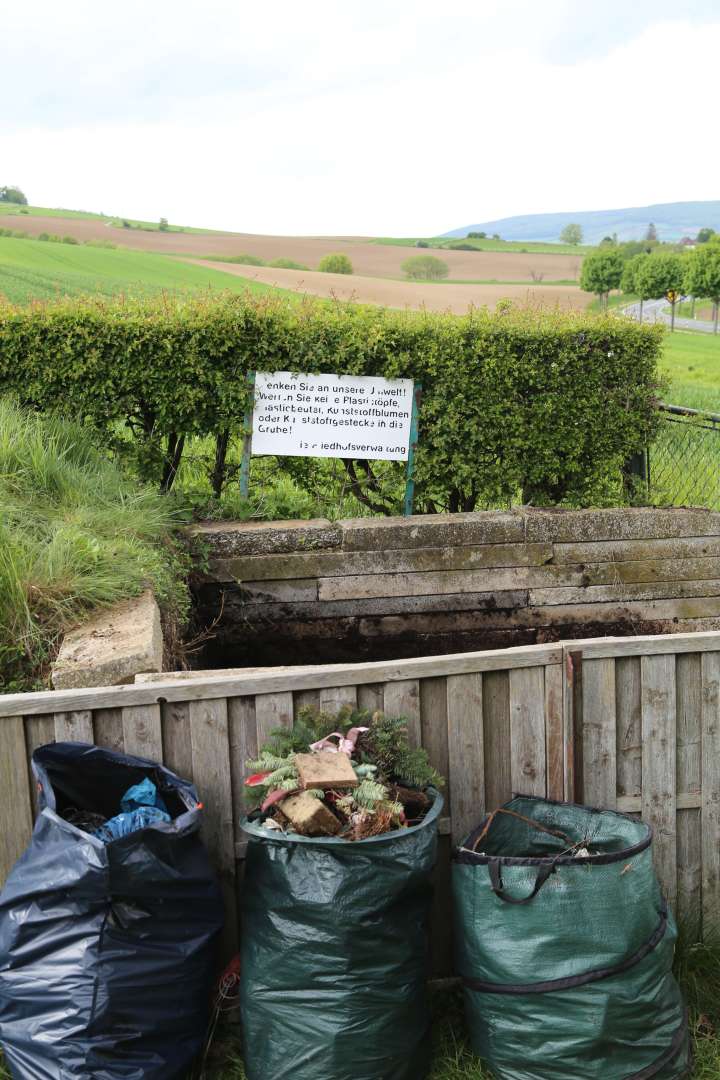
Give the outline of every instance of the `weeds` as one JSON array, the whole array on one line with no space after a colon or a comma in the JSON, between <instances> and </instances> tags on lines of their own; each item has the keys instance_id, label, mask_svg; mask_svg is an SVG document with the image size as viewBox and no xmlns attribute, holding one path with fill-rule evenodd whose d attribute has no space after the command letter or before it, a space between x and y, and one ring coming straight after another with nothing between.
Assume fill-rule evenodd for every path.
<instances>
[{"instance_id":1,"label":"weeds","mask_svg":"<svg viewBox=\"0 0 720 1080\"><path fill-rule=\"evenodd\" d=\"M172 528L182 518L178 508L149 489L127 479L119 468L96 450L88 433L79 425L57 418L24 411L8 399L0 399L0 691L23 690L35 685L39 673L52 654L58 638L89 611L140 593L150 584L167 611L182 612L186 604L185 588L181 581L182 559L172 540Z\"/></svg>"}]
</instances>

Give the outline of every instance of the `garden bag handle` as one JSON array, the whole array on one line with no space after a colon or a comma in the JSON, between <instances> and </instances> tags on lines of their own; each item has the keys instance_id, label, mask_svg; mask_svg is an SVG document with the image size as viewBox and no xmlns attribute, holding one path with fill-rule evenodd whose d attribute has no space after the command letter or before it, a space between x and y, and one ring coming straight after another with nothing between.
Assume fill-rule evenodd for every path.
<instances>
[{"instance_id":1,"label":"garden bag handle","mask_svg":"<svg viewBox=\"0 0 720 1080\"><path fill-rule=\"evenodd\" d=\"M552 873L557 869L554 860L539 866L534 887L531 893L523 898L514 897L505 892L503 887L500 868L500 862L496 860L491 860L488 865L492 889L496 896L504 902L517 905L527 904L535 898Z\"/></svg>"}]
</instances>

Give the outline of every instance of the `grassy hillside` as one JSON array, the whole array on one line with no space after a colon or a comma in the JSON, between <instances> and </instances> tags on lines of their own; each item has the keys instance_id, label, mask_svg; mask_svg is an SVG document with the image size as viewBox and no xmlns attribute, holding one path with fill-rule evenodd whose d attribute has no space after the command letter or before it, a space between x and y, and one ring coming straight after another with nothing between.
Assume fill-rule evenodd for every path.
<instances>
[{"instance_id":1,"label":"grassy hillside","mask_svg":"<svg viewBox=\"0 0 720 1080\"><path fill-rule=\"evenodd\" d=\"M500 234L503 238L514 241L535 241L544 242L557 240L564 226L571 223L581 224L586 242L597 243L606 235L617 233L620 240L640 239L651 222L655 224L660 240L676 240L685 235L695 235L700 227L709 226L720 232L720 200L655 204L639 207L604 210L518 215L453 229L445 235L449 237L464 237L468 231L483 231Z\"/></svg>"},{"instance_id":2,"label":"grassy hillside","mask_svg":"<svg viewBox=\"0 0 720 1080\"><path fill-rule=\"evenodd\" d=\"M31 240L0 237L0 295L15 303L24 303L34 299L48 299L61 295L90 294L108 296L121 294L147 295L167 290L197 290L212 289L264 293L277 291L271 287L228 275L213 269L189 264L175 258L153 253Z\"/></svg>"},{"instance_id":3,"label":"grassy hillside","mask_svg":"<svg viewBox=\"0 0 720 1080\"><path fill-rule=\"evenodd\" d=\"M138 229L145 231L160 231L158 222L150 222L121 216L77 210L72 210L61 208L47 208L32 206L21 206L17 204L0 202L0 215L4 216L9 215L18 216L20 223L25 216L51 217L61 219L90 220L103 222L110 227ZM169 224L167 230L171 232L182 232L202 234L210 234L216 231L194 227Z\"/></svg>"}]
</instances>

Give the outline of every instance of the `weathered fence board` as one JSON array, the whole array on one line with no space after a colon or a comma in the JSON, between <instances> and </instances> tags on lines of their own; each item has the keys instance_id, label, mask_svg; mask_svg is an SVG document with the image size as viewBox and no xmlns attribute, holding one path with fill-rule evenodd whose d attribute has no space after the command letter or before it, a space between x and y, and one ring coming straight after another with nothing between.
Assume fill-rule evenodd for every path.
<instances>
[{"instance_id":1,"label":"weathered fence board","mask_svg":"<svg viewBox=\"0 0 720 1080\"><path fill-rule=\"evenodd\" d=\"M702 655L702 868L703 929L717 932L720 928L720 651Z\"/></svg>"},{"instance_id":2,"label":"weathered fence board","mask_svg":"<svg viewBox=\"0 0 720 1080\"><path fill-rule=\"evenodd\" d=\"M159 760L196 783L205 806L204 836L220 876L228 912L227 952L237 943L236 904L246 844L241 828L245 767L274 728L290 726L304 704L334 712L345 705L407 716L412 740L427 749L432 763L447 777L446 808L442 817L433 949L437 971L447 971L450 936L449 858L451 842L456 843L489 811L516 792L587 801L642 815L655 827L655 854L663 888L685 924L697 931L720 926L720 632L612 639L611 638L377 663L276 669L142 683L127 686L0 697L0 879L4 877L28 841L37 804L27 762L35 748L53 740L87 741Z\"/></svg>"},{"instance_id":3,"label":"weathered fence board","mask_svg":"<svg viewBox=\"0 0 720 1080\"><path fill-rule=\"evenodd\" d=\"M671 654L643 656L641 662L642 702L643 776L642 794L643 816L654 828L654 853L656 869L667 899L674 907L677 892L676 837L676 698L675 659Z\"/></svg>"},{"instance_id":4,"label":"weathered fence board","mask_svg":"<svg viewBox=\"0 0 720 1080\"><path fill-rule=\"evenodd\" d=\"M482 814L485 803L484 779L485 769L482 688L482 673L449 676L447 680L447 705L449 768L453 781L450 805L453 843L459 843Z\"/></svg>"}]
</instances>

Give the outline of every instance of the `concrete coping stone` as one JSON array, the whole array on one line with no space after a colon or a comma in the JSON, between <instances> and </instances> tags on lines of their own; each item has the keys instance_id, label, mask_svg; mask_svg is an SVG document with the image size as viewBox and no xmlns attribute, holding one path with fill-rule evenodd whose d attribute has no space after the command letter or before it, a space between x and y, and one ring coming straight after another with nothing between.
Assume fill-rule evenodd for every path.
<instances>
[{"instance_id":1,"label":"concrete coping stone","mask_svg":"<svg viewBox=\"0 0 720 1080\"><path fill-rule=\"evenodd\" d=\"M159 608L151 590L147 590L140 595L103 610L65 636L56 661L52 666L51 678L54 689L70 689L131 683L140 672L161 672L163 663L163 640Z\"/></svg>"}]
</instances>

